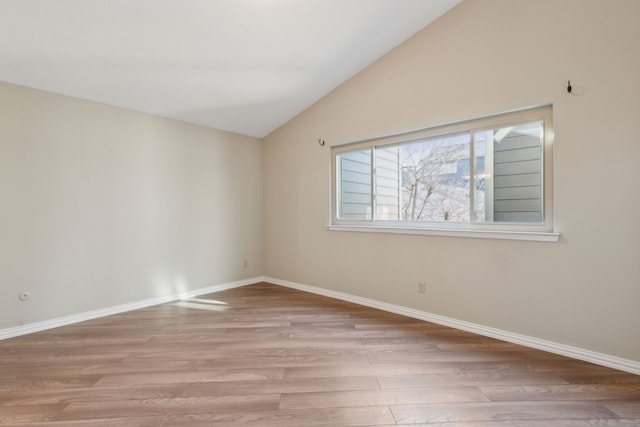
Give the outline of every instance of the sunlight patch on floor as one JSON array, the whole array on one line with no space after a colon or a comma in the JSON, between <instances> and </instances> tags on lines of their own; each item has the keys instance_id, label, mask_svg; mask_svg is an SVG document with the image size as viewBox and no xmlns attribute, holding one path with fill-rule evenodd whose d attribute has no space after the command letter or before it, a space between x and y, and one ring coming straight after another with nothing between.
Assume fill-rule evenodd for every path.
<instances>
[{"instance_id":1,"label":"sunlight patch on floor","mask_svg":"<svg viewBox=\"0 0 640 427\"><path fill-rule=\"evenodd\" d=\"M222 301L210 299L196 298L191 298L191 299L179 301L174 303L174 305L182 307L189 308L219 312L224 311L228 308L226 303Z\"/></svg>"}]
</instances>

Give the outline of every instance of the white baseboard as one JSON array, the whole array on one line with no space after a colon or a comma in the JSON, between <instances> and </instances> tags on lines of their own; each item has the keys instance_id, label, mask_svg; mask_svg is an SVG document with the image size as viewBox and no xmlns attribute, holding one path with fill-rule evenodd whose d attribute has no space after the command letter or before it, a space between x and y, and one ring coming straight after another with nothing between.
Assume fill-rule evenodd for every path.
<instances>
[{"instance_id":1,"label":"white baseboard","mask_svg":"<svg viewBox=\"0 0 640 427\"><path fill-rule=\"evenodd\" d=\"M640 376L640 362L635 361L553 342L460 320L392 304L335 291L269 277L255 277L255 278L215 285L191 291L119 305L35 323L0 330L0 340L41 331L93 319L183 299L193 298L202 295L262 282L266 282L307 292L321 295L370 307L462 330L545 351L635 374Z\"/></svg>"},{"instance_id":2,"label":"white baseboard","mask_svg":"<svg viewBox=\"0 0 640 427\"><path fill-rule=\"evenodd\" d=\"M600 353L554 342L531 337L507 331L430 313L344 293L264 276L263 280L270 283L346 301L434 323L525 346L549 352L635 374L640 376L640 362Z\"/></svg>"},{"instance_id":3,"label":"white baseboard","mask_svg":"<svg viewBox=\"0 0 640 427\"><path fill-rule=\"evenodd\" d=\"M215 285L187 292L148 299L90 311L39 322L24 325L0 330L0 340L28 334L93 319L152 306L169 302L197 297L198 296L257 283L263 281L263 276L239 281Z\"/></svg>"}]
</instances>

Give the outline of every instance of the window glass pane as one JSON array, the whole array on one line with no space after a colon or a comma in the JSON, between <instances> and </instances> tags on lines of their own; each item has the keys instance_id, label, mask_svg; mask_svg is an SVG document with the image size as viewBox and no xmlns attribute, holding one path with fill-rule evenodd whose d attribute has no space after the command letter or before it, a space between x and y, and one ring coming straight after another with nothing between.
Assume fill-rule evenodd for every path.
<instances>
[{"instance_id":1,"label":"window glass pane","mask_svg":"<svg viewBox=\"0 0 640 427\"><path fill-rule=\"evenodd\" d=\"M516 126L497 128L487 132L476 132L474 135L477 171L476 196L475 200L476 220L482 222L524 223L543 223L543 182L542 178L543 164L543 122L537 121Z\"/></svg>"},{"instance_id":2,"label":"window glass pane","mask_svg":"<svg viewBox=\"0 0 640 427\"><path fill-rule=\"evenodd\" d=\"M470 137L468 133L425 139L400 145L401 192L400 196L401 220L410 221L429 221L470 222L470 197L469 186L470 164Z\"/></svg>"},{"instance_id":3,"label":"window glass pane","mask_svg":"<svg viewBox=\"0 0 640 427\"><path fill-rule=\"evenodd\" d=\"M336 159L338 177L337 175L336 180L338 187L337 202L338 210L337 214L339 219L366 220L372 220L372 189L371 185L372 179L372 160L371 149L343 153L338 155Z\"/></svg>"}]
</instances>

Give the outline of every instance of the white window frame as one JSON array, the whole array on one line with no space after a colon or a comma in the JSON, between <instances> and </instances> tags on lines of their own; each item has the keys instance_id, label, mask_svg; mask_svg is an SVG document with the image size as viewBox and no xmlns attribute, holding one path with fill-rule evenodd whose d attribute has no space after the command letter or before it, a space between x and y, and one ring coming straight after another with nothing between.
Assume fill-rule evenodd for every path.
<instances>
[{"instance_id":1,"label":"white window frame","mask_svg":"<svg viewBox=\"0 0 640 427\"><path fill-rule=\"evenodd\" d=\"M331 152L331 219L328 229L334 231L367 232L489 238L554 242L558 240L559 234L553 227L553 142L552 105L545 105L537 107L530 108L452 123L412 131L333 146ZM494 128L512 126L535 121L543 121L542 167L543 181L542 185L543 223L518 223L496 222L477 223L441 222L380 221L375 219L375 210L372 202L373 220L354 220L338 219L337 214L338 203L337 160L339 154L358 150L389 145L395 145L424 138L428 138L464 132L474 132ZM374 193L375 175L372 169L372 194Z\"/></svg>"}]
</instances>

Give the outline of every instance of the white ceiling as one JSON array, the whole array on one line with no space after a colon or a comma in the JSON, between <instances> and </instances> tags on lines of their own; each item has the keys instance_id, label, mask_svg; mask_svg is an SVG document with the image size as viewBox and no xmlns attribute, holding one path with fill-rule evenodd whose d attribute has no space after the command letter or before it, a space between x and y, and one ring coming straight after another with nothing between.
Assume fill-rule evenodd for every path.
<instances>
[{"instance_id":1,"label":"white ceiling","mask_svg":"<svg viewBox=\"0 0 640 427\"><path fill-rule=\"evenodd\" d=\"M257 137L264 137L457 4L459 0L0 0L0 81L17 84Z\"/></svg>"}]
</instances>

